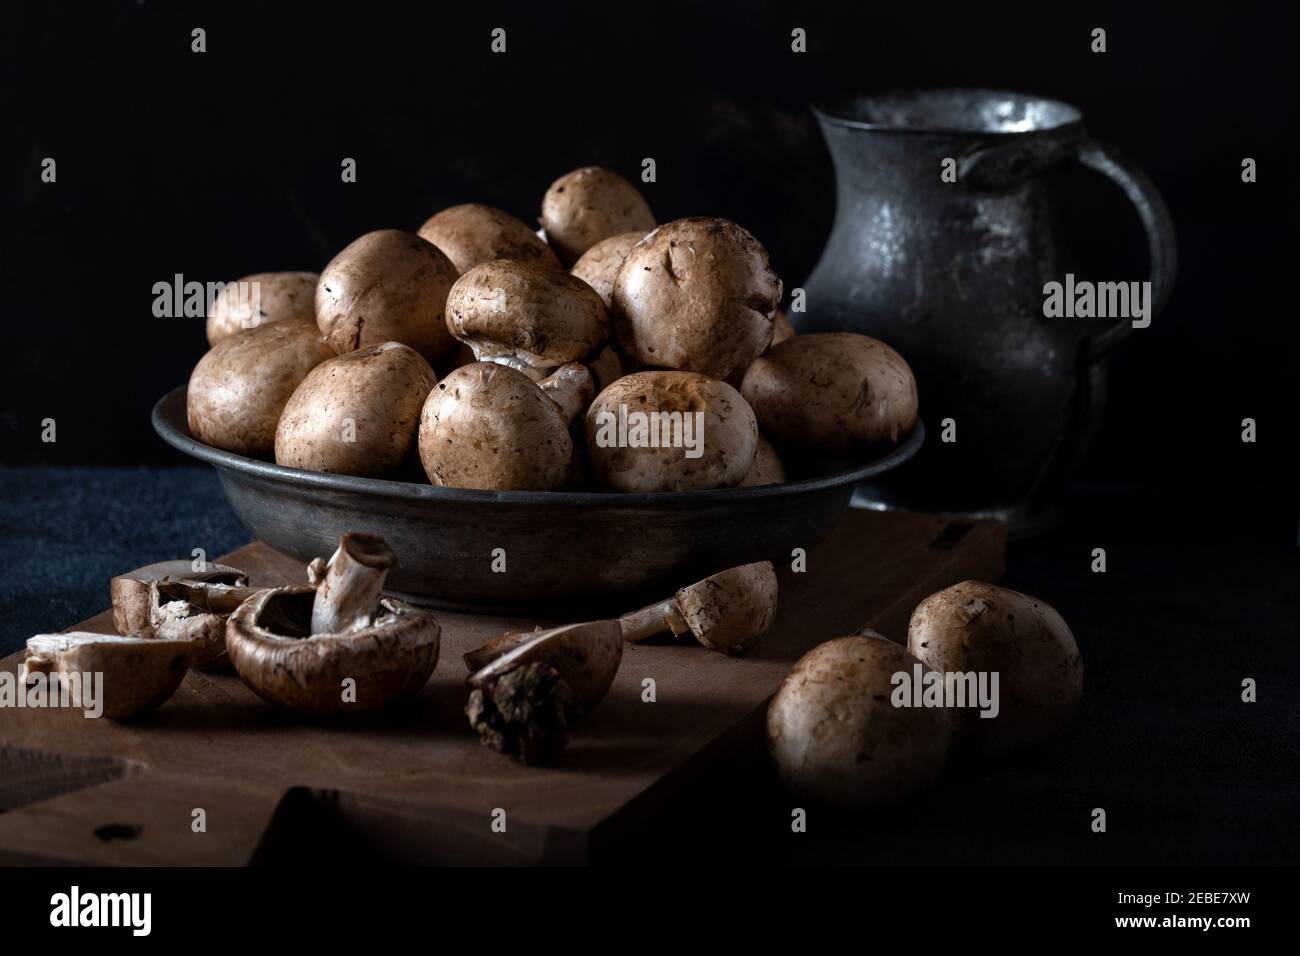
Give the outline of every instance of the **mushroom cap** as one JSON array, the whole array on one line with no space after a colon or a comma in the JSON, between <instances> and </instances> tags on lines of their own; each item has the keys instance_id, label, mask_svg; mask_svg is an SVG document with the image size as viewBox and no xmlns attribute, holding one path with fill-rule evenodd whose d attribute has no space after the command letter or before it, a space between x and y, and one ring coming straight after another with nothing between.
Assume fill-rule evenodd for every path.
<instances>
[{"instance_id":1,"label":"mushroom cap","mask_svg":"<svg viewBox=\"0 0 1300 956\"><path fill-rule=\"evenodd\" d=\"M614 235L595 243L582 254L574 264L569 273L586 282L599 294L607 309L611 307L611 301L615 276L631 249L646 235L645 231L633 231Z\"/></svg>"},{"instance_id":2,"label":"mushroom cap","mask_svg":"<svg viewBox=\"0 0 1300 956\"><path fill-rule=\"evenodd\" d=\"M773 565L769 560L726 569L678 591L676 597L678 611L697 640L709 649L735 655L742 654L770 628L777 609L778 585Z\"/></svg>"},{"instance_id":3,"label":"mushroom cap","mask_svg":"<svg viewBox=\"0 0 1300 956\"><path fill-rule=\"evenodd\" d=\"M447 208L430 217L419 229L419 236L441 249L461 274L481 263L498 259L526 261L540 266L559 270L561 266L552 249L524 222L499 209L482 204L470 203Z\"/></svg>"},{"instance_id":4,"label":"mushroom cap","mask_svg":"<svg viewBox=\"0 0 1300 956\"><path fill-rule=\"evenodd\" d=\"M226 643L226 625L228 617L247 599L263 590L258 588L226 586L180 580L156 580L149 586L150 628L154 639L191 641L194 648L191 666L204 671L225 671L230 669Z\"/></svg>"},{"instance_id":5,"label":"mushroom cap","mask_svg":"<svg viewBox=\"0 0 1300 956\"><path fill-rule=\"evenodd\" d=\"M491 490L555 490L564 486L572 463L573 447L566 422L558 406L528 376L512 368L491 362L480 362L456 369L432 389L420 415L418 444L421 461L431 483L437 486Z\"/></svg>"},{"instance_id":6,"label":"mushroom cap","mask_svg":"<svg viewBox=\"0 0 1300 956\"><path fill-rule=\"evenodd\" d=\"M557 270L515 260L498 260L477 265L458 278L447 299L447 326L454 337L471 345L480 359L496 356L514 357L541 370L585 358L607 339L608 314L598 294L582 280Z\"/></svg>"},{"instance_id":7,"label":"mushroom cap","mask_svg":"<svg viewBox=\"0 0 1300 956\"><path fill-rule=\"evenodd\" d=\"M552 628L536 632L492 661L469 677L467 682L472 689L482 687L490 680L518 667L538 662L544 663L555 669L571 690L574 704L580 713L588 713L603 699L612 684L623 654L623 642L618 622L613 620L600 620Z\"/></svg>"},{"instance_id":8,"label":"mushroom cap","mask_svg":"<svg viewBox=\"0 0 1300 956\"><path fill-rule=\"evenodd\" d=\"M248 576L242 571L233 567L216 563L206 563L203 571L195 571L191 559L158 562L113 577L110 582L110 592L115 630L121 635L152 636L151 615L151 583L156 580L173 580L234 587L242 587L248 584Z\"/></svg>"},{"instance_id":9,"label":"mushroom cap","mask_svg":"<svg viewBox=\"0 0 1300 956\"><path fill-rule=\"evenodd\" d=\"M697 373L654 371L623 376L601 392L592 403L586 416L587 458L593 478L603 486L620 491L675 491L736 486L747 475L756 453L758 432L754 414L734 387ZM640 419L633 414L664 415L679 413L677 420L658 418L661 447L630 447L637 439L631 426ZM672 445L679 429L684 442L686 417L698 413L703 416L692 437L701 453L698 457L687 457L687 448ZM617 433L621 406L626 409L628 447L619 447Z\"/></svg>"},{"instance_id":10,"label":"mushroom cap","mask_svg":"<svg viewBox=\"0 0 1300 956\"><path fill-rule=\"evenodd\" d=\"M769 348L797 335L785 311L779 308L775 312L773 327L773 336Z\"/></svg>"},{"instance_id":11,"label":"mushroom cap","mask_svg":"<svg viewBox=\"0 0 1300 956\"><path fill-rule=\"evenodd\" d=\"M624 359L633 367L656 367L698 372L721 379L748 366L767 349L773 334L773 315L781 296L781 283L771 266L766 250L750 233L730 221L714 218L692 218L674 221L652 231L631 250L616 275L612 295L611 322L614 338Z\"/></svg>"},{"instance_id":12,"label":"mushroom cap","mask_svg":"<svg viewBox=\"0 0 1300 956\"><path fill-rule=\"evenodd\" d=\"M749 471L738 487L750 487L785 483L787 479L785 468L775 448L760 431L755 457Z\"/></svg>"},{"instance_id":13,"label":"mushroom cap","mask_svg":"<svg viewBox=\"0 0 1300 956\"><path fill-rule=\"evenodd\" d=\"M274 452L276 428L283 410L293 392L312 369L336 354L322 338L316 325L297 322L277 322L242 331L222 339L201 358L191 374L187 389L187 417L191 435L205 444L249 457L270 458Z\"/></svg>"},{"instance_id":14,"label":"mushroom cap","mask_svg":"<svg viewBox=\"0 0 1300 956\"><path fill-rule=\"evenodd\" d=\"M951 736L950 712L942 708L894 707L891 701L893 673L912 673L917 660L898 644L876 637L840 637L817 646L797 662L772 699L767 716L768 748L780 778L795 793L836 806L859 808L898 802L937 780L946 762Z\"/></svg>"},{"instance_id":15,"label":"mushroom cap","mask_svg":"<svg viewBox=\"0 0 1300 956\"><path fill-rule=\"evenodd\" d=\"M443 316L448 292L458 275L456 268L440 249L418 236L401 230L385 229L364 234L342 250L323 270L317 288L315 302L317 322L322 333L336 353L345 353L392 341L411 346L432 364L446 356L454 346Z\"/></svg>"},{"instance_id":16,"label":"mushroom cap","mask_svg":"<svg viewBox=\"0 0 1300 956\"><path fill-rule=\"evenodd\" d=\"M598 393L625 374L625 370L616 350L607 346L601 350L591 361L585 363L593 375Z\"/></svg>"},{"instance_id":17,"label":"mushroom cap","mask_svg":"<svg viewBox=\"0 0 1300 956\"><path fill-rule=\"evenodd\" d=\"M106 635L83 632L37 635L28 640L23 675L35 671L92 674L103 673L102 716L117 720L130 719L154 709L166 701L178 688L190 666L193 650L192 642L184 640L158 640L133 636Z\"/></svg>"},{"instance_id":18,"label":"mushroom cap","mask_svg":"<svg viewBox=\"0 0 1300 956\"><path fill-rule=\"evenodd\" d=\"M242 680L267 702L298 713L321 716L375 712L397 699L418 693L435 669L439 653L440 627L431 615L397 600L385 598L380 601L381 613L370 628L345 634L311 635L309 629L316 590L310 587L268 589L244 602L227 622L227 645L231 661ZM355 680L355 703L343 701L345 679Z\"/></svg>"},{"instance_id":19,"label":"mushroom cap","mask_svg":"<svg viewBox=\"0 0 1300 956\"><path fill-rule=\"evenodd\" d=\"M315 295L318 274L311 272L269 272L245 276L226 286L212 304L206 323L207 340L211 346L238 332L271 323L289 321L316 326ZM256 283L256 299L252 294L252 285Z\"/></svg>"},{"instance_id":20,"label":"mushroom cap","mask_svg":"<svg viewBox=\"0 0 1300 956\"><path fill-rule=\"evenodd\" d=\"M622 233L638 232L642 235L655 227L655 219L645 199L634 185L613 171L600 167L590 166L571 171L553 182L543 198L540 220L547 239L563 263L570 266L598 242Z\"/></svg>"},{"instance_id":21,"label":"mushroom cap","mask_svg":"<svg viewBox=\"0 0 1300 956\"><path fill-rule=\"evenodd\" d=\"M779 442L837 451L889 441L896 442L914 427L918 411L916 383L908 364L894 349L875 339L855 333L823 333L796 336L773 347L747 369L740 388L763 428Z\"/></svg>"},{"instance_id":22,"label":"mushroom cap","mask_svg":"<svg viewBox=\"0 0 1300 956\"><path fill-rule=\"evenodd\" d=\"M1033 749L1058 734L1077 712L1083 688L1083 666L1080 651L1066 622L1052 607L1032 596L979 581L965 581L931 595L919 604L910 618L907 649L929 667L942 672L998 672L998 716L982 719L977 708L964 708L955 727L960 744L982 754L998 757Z\"/></svg>"},{"instance_id":23,"label":"mushroom cap","mask_svg":"<svg viewBox=\"0 0 1300 956\"><path fill-rule=\"evenodd\" d=\"M323 362L306 376L285 405L275 436L275 463L314 471L377 477L401 467L416 442L421 407L437 380L430 366L415 350L393 341L359 351L345 353Z\"/></svg>"}]
</instances>

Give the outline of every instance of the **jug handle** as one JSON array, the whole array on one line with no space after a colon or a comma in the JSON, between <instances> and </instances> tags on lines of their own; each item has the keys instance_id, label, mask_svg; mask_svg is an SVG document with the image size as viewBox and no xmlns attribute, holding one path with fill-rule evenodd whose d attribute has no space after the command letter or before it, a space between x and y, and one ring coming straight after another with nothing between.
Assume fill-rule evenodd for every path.
<instances>
[{"instance_id":1,"label":"jug handle","mask_svg":"<svg viewBox=\"0 0 1300 956\"><path fill-rule=\"evenodd\" d=\"M1149 276L1152 286L1151 317L1162 312L1171 294L1177 271L1177 247L1174 227L1167 206L1155 186L1140 168L1115 150L1086 139L1077 150L1076 157L1081 164L1105 176L1118 185L1137 211L1147 236L1149 256ZM1122 319L1091 341L1087 361L1094 363L1102 358L1133 331L1132 319Z\"/></svg>"}]
</instances>

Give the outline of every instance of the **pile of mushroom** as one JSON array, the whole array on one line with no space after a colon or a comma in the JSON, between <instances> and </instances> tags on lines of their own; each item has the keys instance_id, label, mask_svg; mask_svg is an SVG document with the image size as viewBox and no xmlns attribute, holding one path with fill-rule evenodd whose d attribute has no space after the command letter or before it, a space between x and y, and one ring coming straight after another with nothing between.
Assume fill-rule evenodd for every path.
<instances>
[{"instance_id":1,"label":"pile of mushroom","mask_svg":"<svg viewBox=\"0 0 1300 956\"><path fill-rule=\"evenodd\" d=\"M383 228L358 237L315 273L260 273L239 281L262 287L255 304L231 293L214 303L207 327L211 350L197 365L188 384L188 418L193 437L217 448L306 470L405 480L484 490L677 491L775 484L819 468L816 452L863 452L903 439L917 420L916 390L910 369L899 355L875 339L850 333L798 336L779 307L784 288L761 242L741 226L722 218L693 217L658 225L638 187L609 169L585 166L554 180L541 201L538 230L503 210L477 203L456 205L428 217L417 233ZM682 416L702 416L702 456L686 456L679 429L667 440L638 441L639 429L602 430L628 412L677 428Z\"/></svg>"}]
</instances>

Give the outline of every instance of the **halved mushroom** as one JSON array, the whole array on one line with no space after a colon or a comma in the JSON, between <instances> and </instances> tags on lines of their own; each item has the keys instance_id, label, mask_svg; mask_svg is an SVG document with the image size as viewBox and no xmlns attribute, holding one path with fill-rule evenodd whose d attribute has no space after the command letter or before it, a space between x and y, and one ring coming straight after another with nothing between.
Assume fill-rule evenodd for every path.
<instances>
[{"instance_id":1,"label":"halved mushroom","mask_svg":"<svg viewBox=\"0 0 1300 956\"><path fill-rule=\"evenodd\" d=\"M466 680L472 691L465 712L484 745L518 757L527 763L546 762L565 745L567 726L596 707L611 687L624 651L617 621L600 620L537 631L505 647L499 638L492 649L480 655L491 659Z\"/></svg>"},{"instance_id":2,"label":"halved mushroom","mask_svg":"<svg viewBox=\"0 0 1300 956\"><path fill-rule=\"evenodd\" d=\"M102 716L123 721L143 714L165 703L180 685L191 664L194 644L185 640L159 640L134 636L107 635L85 632L36 635L28 640L26 656L18 678L23 685L32 674L59 675L102 675Z\"/></svg>"},{"instance_id":3,"label":"halved mushroom","mask_svg":"<svg viewBox=\"0 0 1300 956\"><path fill-rule=\"evenodd\" d=\"M378 597L389 566L387 545L374 535L347 534L325 569L316 564L311 574L318 586L269 589L244 602L228 621L227 642L230 658L241 679L265 701L296 712L315 716L373 712L398 699L419 692L437 666L441 628L430 614L398 600ZM314 618L344 630L333 632L313 631Z\"/></svg>"},{"instance_id":4,"label":"halved mushroom","mask_svg":"<svg viewBox=\"0 0 1300 956\"><path fill-rule=\"evenodd\" d=\"M668 223L648 234L630 251L615 278L612 296L611 319L613 336L623 358L633 367L656 367L703 373L719 380L747 367L767 349L773 334L773 317L783 289L762 245L747 231L726 219L691 218Z\"/></svg>"},{"instance_id":5,"label":"halved mushroom","mask_svg":"<svg viewBox=\"0 0 1300 956\"><path fill-rule=\"evenodd\" d=\"M623 639L629 642L638 642L668 631L678 637L689 632L706 648L734 655L742 654L770 628L777 609L778 585L773 565L768 560L727 569L677 591L673 597L622 616L618 621Z\"/></svg>"},{"instance_id":6,"label":"halved mushroom","mask_svg":"<svg viewBox=\"0 0 1300 956\"><path fill-rule=\"evenodd\" d=\"M600 167L591 166L573 170L553 182L543 198L540 220L547 240L565 265L571 265L596 244L610 237L629 232L638 232L642 235L655 227L655 219L645 199L634 185L613 171Z\"/></svg>"},{"instance_id":7,"label":"halved mushroom","mask_svg":"<svg viewBox=\"0 0 1300 956\"><path fill-rule=\"evenodd\" d=\"M586 451L592 477L604 487L621 491L676 491L738 486L752 467L757 448L758 432L755 416L737 390L724 383L696 373L659 371L628 374L607 387L592 402L586 416Z\"/></svg>"},{"instance_id":8,"label":"halved mushroom","mask_svg":"<svg viewBox=\"0 0 1300 956\"><path fill-rule=\"evenodd\" d=\"M447 208L429 218L418 230L419 236L438 247L452 262L461 275L483 262L502 259L530 262L542 267L560 270L561 264L548 244L522 221L499 209L481 204L471 203Z\"/></svg>"},{"instance_id":9,"label":"halved mushroom","mask_svg":"<svg viewBox=\"0 0 1300 956\"><path fill-rule=\"evenodd\" d=\"M444 314L448 291L459 273L443 251L419 236L399 230L386 229L367 233L344 248L322 271L314 305L320 330L336 353L345 353L388 342L400 342L413 348L432 364L449 355L455 344L447 330Z\"/></svg>"},{"instance_id":10,"label":"halved mushroom","mask_svg":"<svg viewBox=\"0 0 1300 956\"><path fill-rule=\"evenodd\" d=\"M918 412L916 384L910 368L902 356L881 341L856 333L822 333L796 336L773 347L747 369L740 389L764 430L778 442L833 451L843 451L888 441L894 443L913 429Z\"/></svg>"},{"instance_id":11,"label":"halved mushroom","mask_svg":"<svg viewBox=\"0 0 1300 956\"><path fill-rule=\"evenodd\" d=\"M381 477L398 469L408 459L416 440L421 407L437 379L426 360L407 345L389 342L368 349L346 353L320 364L303 380L286 404L276 432L275 463L314 471L375 477Z\"/></svg>"},{"instance_id":12,"label":"halved mushroom","mask_svg":"<svg viewBox=\"0 0 1300 956\"><path fill-rule=\"evenodd\" d=\"M188 640L194 644L193 666L199 670L224 671L230 668L226 645L226 620L242 603L262 589L246 587L232 587L187 581L153 581L150 587L150 637L166 640Z\"/></svg>"},{"instance_id":13,"label":"halved mushroom","mask_svg":"<svg viewBox=\"0 0 1300 956\"><path fill-rule=\"evenodd\" d=\"M421 462L431 483L437 486L491 490L558 490L566 484L572 467L573 447L568 423L559 405L528 376L508 366L482 361L453 371L432 389L420 415L418 446Z\"/></svg>"},{"instance_id":14,"label":"halved mushroom","mask_svg":"<svg viewBox=\"0 0 1300 956\"><path fill-rule=\"evenodd\" d=\"M760 432L754 461L744 479L740 483L739 487L750 487L784 483L787 478L784 466L777 452L770 442Z\"/></svg>"},{"instance_id":15,"label":"halved mushroom","mask_svg":"<svg viewBox=\"0 0 1300 956\"><path fill-rule=\"evenodd\" d=\"M470 346L479 360L510 365L538 381L557 366L584 359L605 343L608 329L608 313L598 294L587 283L563 272L520 261L500 260L480 264L459 277L447 298L447 326L454 337Z\"/></svg>"},{"instance_id":16,"label":"halved mushroom","mask_svg":"<svg viewBox=\"0 0 1300 956\"><path fill-rule=\"evenodd\" d=\"M611 236L590 246L573 265L570 271L572 275L586 282L599 294L607 309L611 307L614 282L616 274L632 248L647 234L643 231L633 231Z\"/></svg>"},{"instance_id":17,"label":"halved mushroom","mask_svg":"<svg viewBox=\"0 0 1300 956\"><path fill-rule=\"evenodd\" d=\"M315 297L318 274L309 272L270 272L249 275L226 285L211 306L206 323L207 340L211 346L238 332L268 324L289 321L316 328Z\"/></svg>"},{"instance_id":18,"label":"halved mushroom","mask_svg":"<svg viewBox=\"0 0 1300 956\"><path fill-rule=\"evenodd\" d=\"M115 630L121 635L151 637L153 633L151 621L151 584L155 581L181 581L196 587L204 586L230 588L247 587L249 579L244 572L233 567L216 563L204 563L201 570L195 570L193 561L185 560L174 560L151 564L112 578L110 584L110 592Z\"/></svg>"}]
</instances>

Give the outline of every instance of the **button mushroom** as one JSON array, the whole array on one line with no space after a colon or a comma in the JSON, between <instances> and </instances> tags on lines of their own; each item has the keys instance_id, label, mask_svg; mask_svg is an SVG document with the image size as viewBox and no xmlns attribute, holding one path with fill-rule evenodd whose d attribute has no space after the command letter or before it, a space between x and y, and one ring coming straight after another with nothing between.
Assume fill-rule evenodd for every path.
<instances>
[{"instance_id":1,"label":"button mushroom","mask_svg":"<svg viewBox=\"0 0 1300 956\"><path fill-rule=\"evenodd\" d=\"M612 305L612 294L615 276L630 251L645 235L645 231L624 232L599 241L586 250L574 264L570 271L572 275L586 282L599 294L607 309Z\"/></svg>"},{"instance_id":2,"label":"button mushroom","mask_svg":"<svg viewBox=\"0 0 1300 956\"><path fill-rule=\"evenodd\" d=\"M434 387L421 411L418 444L421 461L431 483L437 486L491 490L555 490L563 487L569 476L574 452L568 423L559 405L528 376L505 365L481 362L456 369Z\"/></svg>"},{"instance_id":3,"label":"button mushroom","mask_svg":"<svg viewBox=\"0 0 1300 956\"><path fill-rule=\"evenodd\" d=\"M381 477L401 467L415 445L421 407L437 380L426 360L408 346L390 342L364 350L346 353L322 363L310 372L286 403L275 436L275 463L320 472Z\"/></svg>"},{"instance_id":4,"label":"button mushroom","mask_svg":"<svg viewBox=\"0 0 1300 956\"><path fill-rule=\"evenodd\" d=\"M619 625L624 641L638 642L668 631L677 637L690 632L705 648L733 655L742 654L770 628L777 609L778 585L772 562L763 561L727 569L680 590L671 598L619 617Z\"/></svg>"},{"instance_id":5,"label":"button mushroom","mask_svg":"<svg viewBox=\"0 0 1300 956\"><path fill-rule=\"evenodd\" d=\"M316 328L315 296L318 274L309 272L271 272L249 275L227 285L213 303L206 322L206 334L210 347L238 332L272 323L290 321Z\"/></svg>"},{"instance_id":6,"label":"button mushroom","mask_svg":"<svg viewBox=\"0 0 1300 956\"><path fill-rule=\"evenodd\" d=\"M655 220L649 206L637 188L621 176L605 168L590 166L571 171L553 182L543 198L540 221L547 239L565 265L572 265L598 242L623 233L636 232L642 235L655 227Z\"/></svg>"},{"instance_id":7,"label":"button mushroom","mask_svg":"<svg viewBox=\"0 0 1300 956\"><path fill-rule=\"evenodd\" d=\"M908 627L908 650L929 667L943 673L997 673L999 705L996 717L981 717L981 711L970 707L961 712L956 728L959 744L985 756L999 757L1035 749L1060 732L1077 712L1082 693L1083 673L1082 657L1069 627L1057 611L1039 599L1012 590L977 581L965 581L929 596L916 607Z\"/></svg>"},{"instance_id":8,"label":"button mushroom","mask_svg":"<svg viewBox=\"0 0 1300 956\"><path fill-rule=\"evenodd\" d=\"M614 339L623 357L633 367L656 367L697 372L721 379L747 367L767 349L773 334L773 317L783 288L761 244L742 227L720 218L690 218L668 223L645 236L628 254L615 279L612 297L611 322Z\"/></svg>"},{"instance_id":9,"label":"button mushroom","mask_svg":"<svg viewBox=\"0 0 1300 956\"><path fill-rule=\"evenodd\" d=\"M897 802L929 786L940 776L947 759L951 735L950 712L943 708L895 707L891 699L895 673L913 674L920 662L897 644L880 637L853 636L834 639L815 647L797 662L770 702L766 724L769 751L782 782L801 796L848 808L861 808Z\"/></svg>"},{"instance_id":10,"label":"button mushroom","mask_svg":"<svg viewBox=\"0 0 1300 956\"><path fill-rule=\"evenodd\" d=\"M102 715L118 721L139 716L161 705L177 690L190 666L193 650L192 642L182 640L158 640L133 636L107 635L85 632L37 635L29 639L19 679L25 685L32 675L42 674L70 681L74 675L102 675Z\"/></svg>"},{"instance_id":11,"label":"button mushroom","mask_svg":"<svg viewBox=\"0 0 1300 956\"><path fill-rule=\"evenodd\" d=\"M200 442L245 456L267 458L273 456L277 423L290 396L312 369L336 354L323 340L317 327L297 322L278 322L239 332L221 340L199 361L191 374L187 389L187 419L191 434Z\"/></svg>"},{"instance_id":12,"label":"button mushroom","mask_svg":"<svg viewBox=\"0 0 1300 956\"><path fill-rule=\"evenodd\" d=\"M507 635L522 639L504 644L498 640L489 652L482 650L477 659L489 658L487 663L468 678L471 693L465 712L484 745L532 764L548 761L565 745L567 726L596 707L611 687L623 653L619 625L613 620L602 620L548 629L525 635Z\"/></svg>"},{"instance_id":13,"label":"button mushroom","mask_svg":"<svg viewBox=\"0 0 1300 956\"><path fill-rule=\"evenodd\" d=\"M311 574L317 586L270 589L245 601L229 619L226 638L231 661L242 680L265 701L298 713L321 716L372 712L422 689L437 664L441 629L432 616L399 600L379 597L391 560L386 544L374 536L349 533L326 567L314 562ZM339 630L314 631L313 620L320 620Z\"/></svg>"},{"instance_id":14,"label":"button mushroom","mask_svg":"<svg viewBox=\"0 0 1300 956\"><path fill-rule=\"evenodd\" d=\"M150 636L157 639L190 641L194 648L192 666L200 670L221 671L229 669L226 641L227 619L242 603L261 589L207 584L198 581L153 581L150 587Z\"/></svg>"},{"instance_id":15,"label":"button mushroom","mask_svg":"<svg viewBox=\"0 0 1300 956\"><path fill-rule=\"evenodd\" d=\"M450 353L455 344L447 330L444 315L448 291L459 274L442 250L416 235L399 230L387 229L366 233L343 249L323 270L317 288L315 304L318 327L336 353L345 353L392 341L410 346L431 363L436 363Z\"/></svg>"},{"instance_id":16,"label":"button mushroom","mask_svg":"<svg viewBox=\"0 0 1300 956\"><path fill-rule=\"evenodd\" d=\"M586 453L593 478L604 487L621 491L677 491L737 486L750 470L757 450L758 431L754 415L739 393L727 384L692 372L638 372L624 377L604 389L591 404L586 416Z\"/></svg>"},{"instance_id":17,"label":"button mushroom","mask_svg":"<svg viewBox=\"0 0 1300 956\"><path fill-rule=\"evenodd\" d=\"M453 336L469 345L480 361L493 361L514 367L538 381L556 367L591 356L607 339L608 314L597 292L581 280L562 272L519 261L503 260L479 264L460 277L452 288L447 300L447 324Z\"/></svg>"},{"instance_id":18,"label":"button mushroom","mask_svg":"<svg viewBox=\"0 0 1300 956\"><path fill-rule=\"evenodd\" d=\"M739 487L750 487L784 483L786 479L785 468L776 450L760 432L754 461L744 479L740 483Z\"/></svg>"},{"instance_id":19,"label":"button mushroom","mask_svg":"<svg viewBox=\"0 0 1300 956\"><path fill-rule=\"evenodd\" d=\"M867 336L850 333L823 333L796 336L773 347L747 369L740 389L766 432L779 442L834 451L844 451L888 441L895 442L912 430L918 414L916 383L907 362L888 345Z\"/></svg>"},{"instance_id":20,"label":"button mushroom","mask_svg":"<svg viewBox=\"0 0 1300 956\"><path fill-rule=\"evenodd\" d=\"M443 251L461 275L480 263L500 259L529 262L544 268L561 269L560 263L551 248L522 221L499 209L480 204L462 204L445 209L429 218L419 229L419 235Z\"/></svg>"},{"instance_id":21,"label":"button mushroom","mask_svg":"<svg viewBox=\"0 0 1300 956\"><path fill-rule=\"evenodd\" d=\"M151 584L156 581L180 581L197 587L202 586L235 588L248 586L249 578L244 572L231 566L215 563L205 563L201 570L196 570L190 560L173 560L153 564L113 577L110 583L110 592L115 630L121 635L152 637L151 610Z\"/></svg>"}]
</instances>

